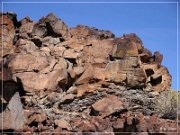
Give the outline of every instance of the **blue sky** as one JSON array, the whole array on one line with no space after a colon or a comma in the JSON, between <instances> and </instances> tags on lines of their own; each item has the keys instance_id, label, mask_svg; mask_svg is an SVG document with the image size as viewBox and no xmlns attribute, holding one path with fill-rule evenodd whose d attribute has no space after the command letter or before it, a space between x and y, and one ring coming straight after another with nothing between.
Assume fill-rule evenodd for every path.
<instances>
[{"instance_id":1,"label":"blue sky","mask_svg":"<svg viewBox=\"0 0 180 135\"><path fill-rule=\"evenodd\" d=\"M142 40L144 46L153 52L157 50L163 54L164 58L163 63L168 69L173 78L172 88L177 89L177 85L179 85L179 82L177 82L177 24L177 3L128 3L115 3L111 4L95 3L89 3L87 4L83 3L79 4L75 3L61 4L63 3L57 4L24 4L20 3L14 4L3 3L3 12L12 11L17 13L18 19L22 19L23 17L28 16L33 20L38 21L42 16L46 16L49 12L53 12L57 16L63 20L69 27L74 27L79 24L91 26L96 27L100 29L110 30L117 36L121 36L128 33L136 33ZM176 1L170 0L163 0L163 2L174 2ZM104 1L110 2L111 1L103 0ZM144 2L141 0L139 0L139 2ZM70 0L74 3L75 1ZM6 0L7 2L11 0ZM36 0L31 0L32 2ZM71 2L67 0L66 2ZM143 1L148 2L147 0ZM93 2L94 0L90 0ZM117 2L117 0L113 1ZM24 1L23 0L18 1Z\"/></svg>"}]
</instances>

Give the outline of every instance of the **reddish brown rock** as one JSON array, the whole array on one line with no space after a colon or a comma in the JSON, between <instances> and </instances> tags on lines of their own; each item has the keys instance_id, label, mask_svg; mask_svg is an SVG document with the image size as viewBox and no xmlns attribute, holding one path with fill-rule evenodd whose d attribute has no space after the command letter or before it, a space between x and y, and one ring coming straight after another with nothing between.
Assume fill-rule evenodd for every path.
<instances>
[{"instance_id":1,"label":"reddish brown rock","mask_svg":"<svg viewBox=\"0 0 180 135\"><path fill-rule=\"evenodd\" d=\"M119 110L122 110L123 109L123 105L122 103L118 98L118 97L110 95L108 95L108 96L100 100L92 105L93 111L92 109L92 114L94 111L95 115L99 115L103 117L109 116L111 114Z\"/></svg>"},{"instance_id":2,"label":"reddish brown rock","mask_svg":"<svg viewBox=\"0 0 180 135\"><path fill-rule=\"evenodd\" d=\"M133 56L138 56L140 50L142 50L142 41L134 34L127 34L120 38L117 38L115 41L115 46L112 51L112 57L118 58L122 58L130 56L132 57Z\"/></svg>"},{"instance_id":3,"label":"reddish brown rock","mask_svg":"<svg viewBox=\"0 0 180 135\"><path fill-rule=\"evenodd\" d=\"M113 132L112 124L109 119L104 119L100 117L94 117L90 120L91 124L92 124L96 127L96 131L99 132Z\"/></svg>"},{"instance_id":4,"label":"reddish brown rock","mask_svg":"<svg viewBox=\"0 0 180 135\"><path fill-rule=\"evenodd\" d=\"M38 50L39 51L37 46L31 41L25 39L21 39L21 38L16 42L15 47L16 45L16 50L20 50L16 53L30 53L36 55L38 54Z\"/></svg>"},{"instance_id":5,"label":"reddish brown rock","mask_svg":"<svg viewBox=\"0 0 180 135\"><path fill-rule=\"evenodd\" d=\"M54 90L58 88L59 87L63 87L65 83L66 85L67 79L67 71L63 69L61 70L56 70L51 72L47 74L43 74L31 72L19 73L15 74L15 76L19 77L21 79L25 90L30 92L43 90L46 89L50 89ZM62 84L59 86L57 85Z\"/></svg>"},{"instance_id":6,"label":"reddish brown rock","mask_svg":"<svg viewBox=\"0 0 180 135\"><path fill-rule=\"evenodd\" d=\"M51 13L47 15L45 21L47 23L47 27L49 31L52 34L60 36L65 39L69 37L69 31L67 26L62 20L58 18L52 13Z\"/></svg>"},{"instance_id":7,"label":"reddish brown rock","mask_svg":"<svg viewBox=\"0 0 180 135\"><path fill-rule=\"evenodd\" d=\"M1 59L2 63L4 69L1 69L1 89L1 102L8 107L1 111L5 114L3 120L6 121L3 129L12 129L17 132L21 130L30 134L34 132L52 132L56 131L65 134L74 134L71 132L80 132L80 134L85 134L82 132L104 132L101 134L112 134L115 132L131 134L131 132L138 132L138 134L153 134L153 132L174 132L178 130L175 120L169 120L160 118L152 114L158 113L156 110L156 98L164 91L170 89L171 83L171 76L166 68L161 65L163 55L156 51L154 55L147 49L143 47L143 43L136 34L125 34L121 37L116 37L110 31L98 30L98 29L80 25L74 28L69 29L63 21L51 13L45 17L43 17L36 23L32 21L27 17L17 22L15 14L9 13L2 13L1 15L5 21L1 24L4 28L1 34L5 40L4 43L5 53ZM22 106L26 109L25 112L27 121L24 123L24 116ZM13 98L19 90L21 97ZM20 99L23 101L21 105Z\"/></svg>"},{"instance_id":8,"label":"reddish brown rock","mask_svg":"<svg viewBox=\"0 0 180 135\"><path fill-rule=\"evenodd\" d=\"M117 119L114 123L113 121L113 125L112 125L114 129L119 131L123 131L125 120L123 119Z\"/></svg>"},{"instance_id":9,"label":"reddish brown rock","mask_svg":"<svg viewBox=\"0 0 180 135\"><path fill-rule=\"evenodd\" d=\"M139 132L146 132L148 129L147 130L148 126L146 122L145 118L143 114L138 114L137 119L139 122L136 127L137 127Z\"/></svg>"},{"instance_id":10,"label":"reddish brown rock","mask_svg":"<svg viewBox=\"0 0 180 135\"><path fill-rule=\"evenodd\" d=\"M48 66L48 62L46 57L39 56L39 57L29 54L18 54L20 55L16 55L9 64L9 68L11 69L13 73L16 73L21 72L19 73L25 72L29 72L38 71L38 72L42 70L43 69Z\"/></svg>"},{"instance_id":11,"label":"reddish brown rock","mask_svg":"<svg viewBox=\"0 0 180 135\"><path fill-rule=\"evenodd\" d=\"M32 35L35 35L40 37L44 37L48 35L54 35L60 37L62 37L64 39L68 38L69 36L68 28L64 22L56 17L53 13L48 14L46 17L41 18L38 23L35 24L33 28Z\"/></svg>"},{"instance_id":12,"label":"reddish brown rock","mask_svg":"<svg viewBox=\"0 0 180 135\"><path fill-rule=\"evenodd\" d=\"M110 55L112 48L113 50L113 46L112 42L114 42L110 39L102 40L101 43L96 39L97 40L93 40L86 46L85 46L82 52L81 58L79 59L78 60L78 64L84 65L88 66L90 64L94 65L96 67L105 67L108 62L109 58L109 53ZM102 51L99 51L100 50Z\"/></svg>"},{"instance_id":13,"label":"reddish brown rock","mask_svg":"<svg viewBox=\"0 0 180 135\"><path fill-rule=\"evenodd\" d=\"M25 38L28 39L30 35L31 34L35 23L31 20L30 19L29 17L27 17L23 18L22 20L20 20L19 35L21 38Z\"/></svg>"},{"instance_id":14,"label":"reddish brown rock","mask_svg":"<svg viewBox=\"0 0 180 135\"><path fill-rule=\"evenodd\" d=\"M140 58L141 63L152 63L154 61L152 53L147 49L145 47L140 54L139 56Z\"/></svg>"},{"instance_id":15,"label":"reddish brown rock","mask_svg":"<svg viewBox=\"0 0 180 135\"><path fill-rule=\"evenodd\" d=\"M156 51L155 53L154 51L154 60L157 64L161 64L162 60L163 60L163 56L160 52Z\"/></svg>"},{"instance_id":16,"label":"reddish brown rock","mask_svg":"<svg viewBox=\"0 0 180 135\"><path fill-rule=\"evenodd\" d=\"M58 59L57 63L55 63L52 65L52 69L57 70L63 69L67 69L68 65L67 61L63 58L62 57Z\"/></svg>"},{"instance_id":17,"label":"reddish brown rock","mask_svg":"<svg viewBox=\"0 0 180 135\"><path fill-rule=\"evenodd\" d=\"M154 91L161 92L166 90L170 90L170 89L172 78L167 69L168 68L166 68L162 66L160 66L160 67L156 64L147 65L149 64L144 64L140 67L142 67L146 73L147 78L146 81L146 86L148 86L144 89L147 91Z\"/></svg>"},{"instance_id":18,"label":"reddish brown rock","mask_svg":"<svg viewBox=\"0 0 180 135\"><path fill-rule=\"evenodd\" d=\"M146 80L146 76L144 70L140 68L135 69L133 72L131 72L127 73L127 86L133 88L143 88L145 84Z\"/></svg>"},{"instance_id":19,"label":"reddish brown rock","mask_svg":"<svg viewBox=\"0 0 180 135\"><path fill-rule=\"evenodd\" d=\"M96 129L95 125L91 124L88 120L86 123L86 120L83 124L82 122L79 127L78 127L81 132L95 132L96 130Z\"/></svg>"},{"instance_id":20,"label":"reddish brown rock","mask_svg":"<svg viewBox=\"0 0 180 135\"><path fill-rule=\"evenodd\" d=\"M100 39L114 38L114 34L113 33L109 31L99 30L95 28L91 28L87 26L79 25L77 27L73 28L70 29L71 36L72 35L76 37L84 37L84 38L89 36L93 36Z\"/></svg>"},{"instance_id":21,"label":"reddish brown rock","mask_svg":"<svg viewBox=\"0 0 180 135\"><path fill-rule=\"evenodd\" d=\"M151 116L152 117L146 119L148 130L150 132L166 132L164 133L169 132L173 132L171 133L176 132L177 132L177 131L179 127L177 127L177 123L169 120L165 121L167 120L160 119L156 116L158 115L155 115Z\"/></svg>"},{"instance_id":22,"label":"reddish brown rock","mask_svg":"<svg viewBox=\"0 0 180 135\"><path fill-rule=\"evenodd\" d=\"M16 14L12 13L1 13L0 16L0 36L1 34L0 39L0 50L4 49L3 50L3 54L2 55L2 50L0 54L1 54L1 57L6 55L9 54L13 53L13 45L15 33L15 28L14 23L16 22L13 22L14 20L17 21L16 18ZM2 44L3 41L3 46Z\"/></svg>"},{"instance_id":23,"label":"reddish brown rock","mask_svg":"<svg viewBox=\"0 0 180 135\"><path fill-rule=\"evenodd\" d=\"M72 49L68 49L64 51L63 56L64 58L73 59L77 59L80 55L80 53L76 52Z\"/></svg>"},{"instance_id":24,"label":"reddish brown rock","mask_svg":"<svg viewBox=\"0 0 180 135\"><path fill-rule=\"evenodd\" d=\"M64 46L60 45L56 45L56 46L52 48L51 53L53 55L58 57L62 57L64 52L66 49Z\"/></svg>"},{"instance_id":25,"label":"reddish brown rock","mask_svg":"<svg viewBox=\"0 0 180 135\"><path fill-rule=\"evenodd\" d=\"M76 84L81 84L88 83L90 79L93 79L94 73L94 67L90 65L88 68L87 66L87 68L81 76L76 82Z\"/></svg>"},{"instance_id":26,"label":"reddish brown rock","mask_svg":"<svg viewBox=\"0 0 180 135\"><path fill-rule=\"evenodd\" d=\"M94 90L97 90L100 86L100 84L85 84L77 86L77 97L81 97L88 93L92 93L96 91Z\"/></svg>"},{"instance_id":27,"label":"reddish brown rock","mask_svg":"<svg viewBox=\"0 0 180 135\"><path fill-rule=\"evenodd\" d=\"M46 120L47 119L47 115L45 113L41 112L37 112L35 111L36 112L31 112L28 114L26 114L27 119L28 117L28 122L27 120L26 124L30 124L34 121L38 122L39 123L40 123ZM27 112L26 111L26 113L27 113Z\"/></svg>"},{"instance_id":28,"label":"reddish brown rock","mask_svg":"<svg viewBox=\"0 0 180 135\"><path fill-rule=\"evenodd\" d=\"M55 124L59 127L63 129L71 130L71 126L70 125L67 121L63 119L58 119L60 120L55 120Z\"/></svg>"},{"instance_id":29,"label":"reddish brown rock","mask_svg":"<svg viewBox=\"0 0 180 135\"><path fill-rule=\"evenodd\" d=\"M72 67L74 68L68 70L69 74L70 74L71 78L76 78L81 75L84 71L84 67L80 66L76 67Z\"/></svg>"}]
</instances>

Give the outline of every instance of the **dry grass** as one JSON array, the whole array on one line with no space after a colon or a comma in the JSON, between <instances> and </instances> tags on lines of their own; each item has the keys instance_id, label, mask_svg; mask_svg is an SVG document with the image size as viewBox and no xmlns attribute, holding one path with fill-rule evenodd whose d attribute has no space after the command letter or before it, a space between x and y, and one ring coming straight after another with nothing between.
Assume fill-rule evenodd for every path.
<instances>
[{"instance_id":1,"label":"dry grass","mask_svg":"<svg viewBox=\"0 0 180 135\"><path fill-rule=\"evenodd\" d=\"M156 106L155 111L160 117L168 119L176 119L177 117L180 118L180 115L178 110L180 109L180 91L175 91L171 90L166 92L165 92L161 94L158 98L156 102Z\"/></svg>"}]
</instances>

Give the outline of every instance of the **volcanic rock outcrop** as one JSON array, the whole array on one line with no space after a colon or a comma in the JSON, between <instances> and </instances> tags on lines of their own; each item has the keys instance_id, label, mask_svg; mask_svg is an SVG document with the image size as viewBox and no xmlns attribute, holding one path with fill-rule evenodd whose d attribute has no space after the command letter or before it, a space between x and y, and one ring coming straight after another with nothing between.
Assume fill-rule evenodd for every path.
<instances>
[{"instance_id":1,"label":"volcanic rock outcrop","mask_svg":"<svg viewBox=\"0 0 180 135\"><path fill-rule=\"evenodd\" d=\"M81 25L70 29L63 21L51 13L41 19L37 22L32 21L28 16L19 21L16 18L16 14L12 13L1 13L1 41L0 46L3 50L1 53L1 64L3 68L1 72L3 78L1 78L3 87L1 95L1 102L6 103L1 112L5 117L0 119L7 122L3 125L0 125L2 130L8 130L28 132L68 132L103 132L137 132L176 132L178 128L175 121L158 118L154 111L155 98L161 93L170 89L171 83L171 76L166 67L161 65L163 55L158 51L153 54L147 49L143 47L141 39L135 34L125 34L121 37L116 37L112 32ZM12 120L8 117L13 116ZM16 105L13 108L11 104ZM20 125L16 128L14 125ZM15 120L14 115L17 115ZM10 115L7 111L10 111Z\"/></svg>"}]
</instances>

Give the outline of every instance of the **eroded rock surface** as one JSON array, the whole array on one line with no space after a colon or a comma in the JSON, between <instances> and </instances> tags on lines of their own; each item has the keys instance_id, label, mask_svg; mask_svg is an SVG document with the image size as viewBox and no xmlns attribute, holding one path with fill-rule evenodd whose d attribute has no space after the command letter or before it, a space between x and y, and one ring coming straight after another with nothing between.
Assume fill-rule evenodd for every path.
<instances>
[{"instance_id":1,"label":"eroded rock surface","mask_svg":"<svg viewBox=\"0 0 180 135\"><path fill-rule=\"evenodd\" d=\"M167 68L161 65L164 56L159 52L151 53L148 49L144 48L143 43L139 37L135 34L125 34L121 37L116 37L112 32L80 25L71 29L58 17L51 13L41 19L37 22L32 21L29 17L25 17L18 22L14 13L0 13L4 21L1 25L3 29L2 35L4 40L3 42L4 54L2 54L1 63L4 70L1 69L3 88L1 95L1 102L7 106L1 112L5 114L5 118L0 118L5 122L1 130L13 130L14 132L21 131L29 133L38 132L73 132L103 132L126 132L145 132L148 134L155 132L175 132L180 129L175 120L167 120L160 118L155 110L156 102L156 98L162 93L169 90L171 85L171 77Z\"/></svg>"},{"instance_id":2,"label":"eroded rock surface","mask_svg":"<svg viewBox=\"0 0 180 135\"><path fill-rule=\"evenodd\" d=\"M0 36L1 34L0 39L0 48L1 50L3 49L3 54L2 51L1 51L0 55L1 53L1 56L5 56L5 55L13 53L13 46L15 34L15 27L17 26L15 26L17 22L16 15L17 14L11 13L0 13Z\"/></svg>"}]
</instances>

